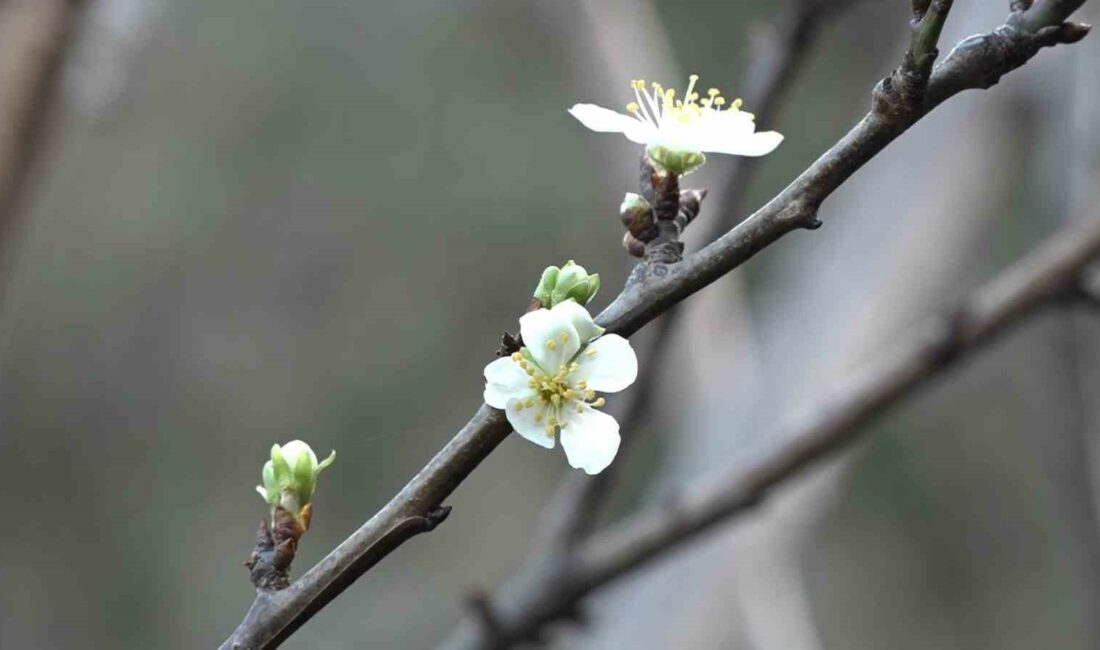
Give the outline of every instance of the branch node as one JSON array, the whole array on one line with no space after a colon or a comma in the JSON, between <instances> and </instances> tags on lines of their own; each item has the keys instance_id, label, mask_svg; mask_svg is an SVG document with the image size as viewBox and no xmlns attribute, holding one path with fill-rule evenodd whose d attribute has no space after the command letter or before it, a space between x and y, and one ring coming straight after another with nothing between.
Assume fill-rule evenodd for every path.
<instances>
[{"instance_id":1,"label":"branch node","mask_svg":"<svg viewBox=\"0 0 1100 650\"><path fill-rule=\"evenodd\" d=\"M952 0L914 0L912 4L914 18L910 21L911 36L910 45L900 65L877 85L872 94L872 111L892 124L895 128L905 129L923 114L924 99L934 62L938 56L937 44L948 14L952 5Z\"/></svg>"},{"instance_id":2,"label":"branch node","mask_svg":"<svg viewBox=\"0 0 1100 650\"><path fill-rule=\"evenodd\" d=\"M423 521L423 532L429 532L433 530L447 519L453 508L448 505L441 505L428 512L421 518Z\"/></svg>"},{"instance_id":3,"label":"branch node","mask_svg":"<svg viewBox=\"0 0 1100 650\"><path fill-rule=\"evenodd\" d=\"M274 509L275 527L274 532L266 519L262 521L257 532L256 541L249 558L243 565L249 570L251 583L258 591L267 592L283 590L289 586L289 569L295 557L298 541L305 529L286 511L279 507Z\"/></svg>"},{"instance_id":4,"label":"branch node","mask_svg":"<svg viewBox=\"0 0 1100 650\"><path fill-rule=\"evenodd\" d=\"M785 207L782 212L780 218L796 227L808 230L815 230L819 228L823 225L822 221L818 218L819 203L811 200L795 200Z\"/></svg>"}]
</instances>

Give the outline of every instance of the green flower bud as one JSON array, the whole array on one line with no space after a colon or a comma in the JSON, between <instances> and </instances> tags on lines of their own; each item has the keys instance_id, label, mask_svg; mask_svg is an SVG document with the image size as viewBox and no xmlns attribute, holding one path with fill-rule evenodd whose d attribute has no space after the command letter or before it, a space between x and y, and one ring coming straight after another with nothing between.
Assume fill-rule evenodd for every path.
<instances>
[{"instance_id":1,"label":"green flower bud","mask_svg":"<svg viewBox=\"0 0 1100 650\"><path fill-rule=\"evenodd\" d=\"M545 308L551 307L551 293L557 282L560 270L557 266L550 266L545 269L542 274L538 285L533 295Z\"/></svg>"},{"instance_id":2,"label":"green flower bud","mask_svg":"<svg viewBox=\"0 0 1100 650\"><path fill-rule=\"evenodd\" d=\"M587 304L599 289L599 281L598 274L589 275L585 269L569 260L561 269L556 285L552 291L551 302L557 304L565 300L572 299L582 306Z\"/></svg>"},{"instance_id":3,"label":"green flower bud","mask_svg":"<svg viewBox=\"0 0 1100 650\"><path fill-rule=\"evenodd\" d=\"M321 470L330 465L335 459L335 450L323 461L319 462L315 454L308 444L295 440L283 446L276 444L271 448L271 460L264 464L262 475L264 486L257 486L257 491L273 508L279 506L296 518L309 517L302 512L310 502L316 487L316 480Z\"/></svg>"},{"instance_id":4,"label":"green flower bud","mask_svg":"<svg viewBox=\"0 0 1100 650\"><path fill-rule=\"evenodd\" d=\"M683 176L697 169L705 163L706 158L702 152L673 149L659 145L649 145L646 150L647 155L655 162L659 164L667 171L678 176Z\"/></svg>"},{"instance_id":5,"label":"green flower bud","mask_svg":"<svg viewBox=\"0 0 1100 650\"><path fill-rule=\"evenodd\" d=\"M588 274L586 270L571 260L560 268L552 266L545 269L533 296L540 302L542 307L548 309L561 302L572 299L582 306L587 304L598 291L600 282L598 274Z\"/></svg>"}]
</instances>

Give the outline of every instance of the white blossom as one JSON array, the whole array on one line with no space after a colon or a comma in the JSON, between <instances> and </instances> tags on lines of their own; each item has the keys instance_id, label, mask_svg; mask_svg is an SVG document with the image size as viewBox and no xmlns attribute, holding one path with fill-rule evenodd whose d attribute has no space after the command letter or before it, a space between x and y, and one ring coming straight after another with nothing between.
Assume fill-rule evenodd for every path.
<instances>
[{"instance_id":1,"label":"white blossom","mask_svg":"<svg viewBox=\"0 0 1100 650\"><path fill-rule=\"evenodd\" d=\"M524 438L542 447L553 449L557 432L571 466L594 475L607 467L616 455L620 442L619 425L613 417L598 410L606 401L597 392L617 392L631 385L637 377L637 358L628 341L615 333L605 335L584 307L570 299L550 308L529 312L520 319L521 334L526 347L508 357L495 360L486 366L484 400L492 407L504 410L510 424Z\"/></svg>"},{"instance_id":2,"label":"white blossom","mask_svg":"<svg viewBox=\"0 0 1100 650\"><path fill-rule=\"evenodd\" d=\"M727 102L718 89L711 88L704 99L693 89L699 76L691 75L683 98L677 99L675 90L653 83L650 91L643 80L631 81L636 100L626 105L627 114L590 104L576 104L568 111L585 126L593 131L621 133L634 142L647 145L650 156L663 164L667 159L676 173L686 173L704 162L704 152L748 156L762 156L774 150L784 137L775 131L755 132L754 114L740 110L742 100L736 99L726 107Z\"/></svg>"}]
</instances>

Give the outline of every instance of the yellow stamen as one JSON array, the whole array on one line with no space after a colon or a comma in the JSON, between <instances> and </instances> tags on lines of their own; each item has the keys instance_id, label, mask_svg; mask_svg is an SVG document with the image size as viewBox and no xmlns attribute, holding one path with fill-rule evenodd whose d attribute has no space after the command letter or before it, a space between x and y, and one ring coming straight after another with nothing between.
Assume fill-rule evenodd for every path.
<instances>
[{"instance_id":1,"label":"yellow stamen","mask_svg":"<svg viewBox=\"0 0 1100 650\"><path fill-rule=\"evenodd\" d=\"M697 74L693 74L689 76L689 83L685 92L685 97L691 98L693 94L695 84L699 78Z\"/></svg>"},{"instance_id":2,"label":"yellow stamen","mask_svg":"<svg viewBox=\"0 0 1100 650\"><path fill-rule=\"evenodd\" d=\"M606 402L605 398L601 397L600 397L592 403L592 406L598 408L603 407L606 403Z\"/></svg>"},{"instance_id":3,"label":"yellow stamen","mask_svg":"<svg viewBox=\"0 0 1100 650\"><path fill-rule=\"evenodd\" d=\"M595 356L597 352L597 350L592 348L590 348L585 352L585 356L590 358Z\"/></svg>"},{"instance_id":4,"label":"yellow stamen","mask_svg":"<svg viewBox=\"0 0 1100 650\"><path fill-rule=\"evenodd\" d=\"M568 333L563 331L559 334L558 339L564 344L568 342L569 341L569 337Z\"/></svg>"},{"instance_id":5,"label":"yellow stamen","mask_svg":"<svg viewBox=\"0 0 1100 650\"><path fill-rule=\"evenodd\" d=\"M552 437L554 434L554 426L547 424L549 425L546 425L544 430L546 434L548 437Z\"/></svg>"},{"instance_id":6,"label":"yellow stamen","mask_svg":"<svg viewBox=\"0 0 1100 650\"><path fill-rule=\"evenodd\" d=\"M557 344L553 339L548 339L545 343L545 347L552 351L556 350Z\"/></svg>"}]
</instances>

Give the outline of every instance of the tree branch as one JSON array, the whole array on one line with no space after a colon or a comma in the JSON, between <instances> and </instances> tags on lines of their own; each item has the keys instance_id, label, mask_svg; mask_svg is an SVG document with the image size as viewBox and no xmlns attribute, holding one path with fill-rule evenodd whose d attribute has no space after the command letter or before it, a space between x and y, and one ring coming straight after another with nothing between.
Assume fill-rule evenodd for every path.
<instances>
[{"instance_id":1,"label":"tree branch","mask_svg":"<svg viewBox=\"0 0 1100 650\"><path fill-rule=\"evenodd\" d=\"M637 265L622 293L595 320L610 332L629 336L661 313L743 263L760 250L795 229L818 227L817 208L836 188L934 105L928 102L931 94L942 100L966 88L980 87L1028 61L1040 47L1058 42L1038 37L1043 29L1033 33L1022 29L1002 44L1010 55L988 47L974 49L957 59L966 65L951 64L951 57L932 72L925 94L880 92L885 82L879 84L872 112L767 205L717 241L679 263L648 262ZM425 528L405 522L425 520L511 431L503 412L483 405L471 420L383 509L286 590L258 595L246 618L222 648L274 648L390 551ZM924 104L901 111L902 103L922 100Z\"/></svg>"},{"instance_id":2,"label":"tree branch","mask_svg":"<svg viewBox=\"0 0 1100 650\"><path fill-rule=\"evenodd\" d=\"M66 53L73 40L76 25L83 2L79 0L39 0L26 8L19 7L9 10L26 13L15 17L25 23L19 25L18 38L13 40L12 51L4 52L11 57L5 69L5 84L0 90L0 254L9 237L46 131Z\"/></svg>"},{"instance_id":3,"label":"tree branch","mask_svg":"<svg viewBox=\"0 0 1100 650\"><path fill-rule=\"evenodd\" d=\"M1076 227L1067 227L1022 261L1003 272L949 315L931 321L910 341L843 384L821 404L769 438L787 441L782 446L747 466L732 471L720 480L699 484L653 511L635 516L584 542L561 568L551 588L523 592L524 599L503 599L494 612L494 637L478 642L457 639L447 647L453 650L469 647L499 649L537 637L545 625L577 610L579 601L609 582L680 546L723 522L759 504L773 488L855 441L870 421L1034 311L1064 297L1066 291L1075 286L1088 263L1100 256L1100 218Z\"/></svg>"}]
</instances>

